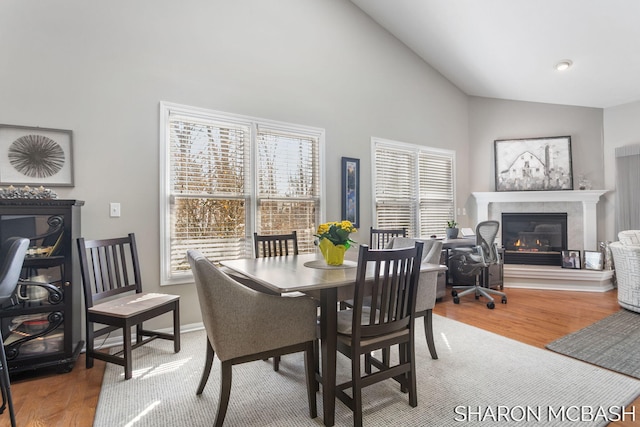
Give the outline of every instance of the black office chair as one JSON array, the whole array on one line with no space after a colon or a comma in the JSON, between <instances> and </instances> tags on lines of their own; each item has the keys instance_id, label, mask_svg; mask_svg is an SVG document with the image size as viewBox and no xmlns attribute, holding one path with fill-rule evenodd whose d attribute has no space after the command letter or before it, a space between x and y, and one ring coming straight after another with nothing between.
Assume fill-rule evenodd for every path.
<instances>
[{"instance_id":1,"label":"black office chair","mask_svg":"<svg viewBox=\"0 0 640 427\"><path fill-rule=\"evenodd\" d=\"M9 237L0 247L0 306L13 296L18 283L24 260L29 244L29 239L17 237ZM8 405L10 417L12 427L15 427L15 417L10 389L10 381L4 345L4 338L0 333L0 362L1 366L0 385L3 401L0 410L2 414Z\"/></svg>"},{"instance_id":2,"label":"black office chair","mask_svg":"<svg viewBox=\"0 0 640 427\"><path fill-rule=\"evenodd\" d=\"M454 303L459 304L460 298L465 295L473 293L478 300L482 295L490 300L486 304L489 309L495 309L494 298L490 295L496 295L501 296L501 303L507 304L507 297L505 293L490 288L488 283L489 273L489 266L501 263L495 241L500 225L498 221L489 220L478 223L476 230L476 246L472 248L460 248L454 249L450 259L450 264L455 270L456 275L470 277L474 280L474 285L456 286L453 287L452 294Z\"/></svg>"}]
</instances>

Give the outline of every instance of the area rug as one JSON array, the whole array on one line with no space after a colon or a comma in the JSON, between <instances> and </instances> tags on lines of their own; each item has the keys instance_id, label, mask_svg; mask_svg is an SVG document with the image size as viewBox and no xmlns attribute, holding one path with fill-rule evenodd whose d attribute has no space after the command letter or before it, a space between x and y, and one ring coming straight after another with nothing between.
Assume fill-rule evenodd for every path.
<instances>
[{"instance_id":1,"label":"area rug","mask_svg":"<svg viewBox=\"0 0 640 427\"><path fill-rule=\"evenodd\" d=\"M621 310L585 328L561 338L547 345L548 349L577 359L640 379L640 314L625 309Z\"/></svg>"},{"instance_id":2,"label":"area rug","mask_svg":"<svg viewBox=\"0 0 640 427\"><path fill-rule=\"evenodd\" d=\"M432 360L427 349L422 322L418 322L416 346L418 371L418 407L410 408L407 394L401 393L393 380L367 387L363 393L365 426L456 426L460 425L605 426L609 421L626 417L621 411L640 394L640 381L542 349L537 348L434 314L434 333L439 359ZM212 426L218 405L220 362L216 359L206 388L201 396L195 395L205 358L205 334L199 331L182 334L182 351L174 355L171 342L155 341L134 351L135 357L133 378L125 382L122 368L111 364L107 365L94 423L95 427L136 426ZM319 417L309 419L304 380L302 355L282 356L279 372L274 372L270 362L260 361L234 366L232 392L224 426L322 426L322 395L317 393ZM352 413L337 400L335 426L353 426ZM349 377L349 360L338 356L338 381Z\"/></svg>"}]
</instances>

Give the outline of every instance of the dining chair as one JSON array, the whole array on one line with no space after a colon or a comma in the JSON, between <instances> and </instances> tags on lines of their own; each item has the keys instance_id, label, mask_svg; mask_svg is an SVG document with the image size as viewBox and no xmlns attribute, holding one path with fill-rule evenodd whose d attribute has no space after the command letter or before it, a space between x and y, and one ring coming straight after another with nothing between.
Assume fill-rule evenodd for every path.
<instances>
[{"instance_id":1,"label":"dining chair","mask_svg":"<svg viewBox=\"0 0 640 427\"><path fill-rule=\"evenodd\" d=\"M363 425L362 400L362 388L392 378L399 382L403 392L408 391L410 406L417 407L414 334L416 295L420 273L423 246L423 242L417 242L410 248L372 250L366 245L360 245L352 309L338 311L337 326L337 348L339 352L351 359L351 379L336 386L336 396L354 412L354 426L359 427ZM371 355L372 351L388 348L397 344L399 351L398 363L384 362ZM377 371L369 373L361 371L362 356L366 365L372 365ZM373 271L373 278L367 279L367 267ZM371 302L366 304L367 295L371 295ZM346 389L351 389L351 397L346 393Z\"/></svg>"},{"instance_id":2,"label":"dining chair","mask_svg":"<svg viewBox=\"0 0 640 427\"><path fill-rule=\"evenodd\" d=\"M298 246L297 233L294 229L290 234L266 235L260 235L254 231L254 251L256 258L262 257L281 256L290 255L288 254L297 255L298 253Z\"/></svg>"},{"instance_id":3,"label":"dining chair","mask_svg":"<svg viewBox=\"0 0 640 427\"><path fill-rule=\"evenodd\" d=\"M432 359L438 359L437 352L435 347L433 329L433 309L435 305L437 297L438 276L439 272L421 272L416 298L416 305L415 314L416 318L423 317L426 340ZM414 246L416 241L420 241L424 244L422 258L422 263L433 264L440 264L443 241L435 239L425 239L421 240L410 238L396 237L391 240L387 246L390 249L408 247Z\"/></svg>"},{"instance_id":4,"label":"dining chair","mask_svg":"<svg viewBox=\"0 0 640 427\"><path fill-rule=\"evenodd\" d=\"M258 292L244 286L227 275L196 250L188 250L187 256L195 281L203 321L207 336L206 362L196 394L201 396L209 377L215 354L221 362L221 387L215 426L222 426L225 418L230 397L232 378L232 366L239 364L259 360L283 354L304 352L305 373L310 417L314 419L317 415L316 395L317 383L314 370L314 342L316 338L316 302L309 297L290 298Z\"/></svg>"},{"instance_id":5,"label":"dining chair","mask_svg":"<svg viewBox=\"0 0 640 427\"><path fill-rule=\"evenodd\" d=\"M290 234L266 235L260 235L254 231L254 253L256 258L263 257L283 256L292 255L298 255L298 246L297 233L294 229ZM257 291L274 294L274 292L266 289L260 285L248 279L244 279L240 282ZM280 356L275 356L273 360L273 367L274 371L279 371ZM288 296L299 296L301 293L295 293L295 295Z\"/></svg>"},{"instance_id":6,"label":"dining chair","mask_svg":"<svg viewBox=\"0 0 640 427\"><path fill-rule=\"evenodd\" d=\"M383 249L389 242L392 238L397 237L407 237L407 228L391 229L377 229L370 226L370 243L369 247L372 249Z\"/></svg>"},{"instance_id":7,"label":"dining chair","mask_svg":"<svg viewBox=\"0 0 640 427\"><path fill-rule=\"evenodd\" d=\"M14 295L20 276L24 260L29 244L29 238L11 237L1 243L0 250L0 305L6 302ZM2 396L2 405L0 408L0 414L8 407L11 426L15 427L16 423L14 410L10 387L10 380L4 344L4 337L0 333L0 388Z\"/></svg>"},{"instance_id":8,"label":"dining chair","mask_svg":"<svg viewBox=\"0 0 640 427\"><path fill-rule=\"evenodd\" d=\"M137 247L134 232L125 237L97 240L86 240L81 237L77 241L85 303L86 345L86 368L93 368L94 358L123 366L125 371L125 380L132 378L132 350L158 338L173 341L176 354L180 349L179 296L161 293L143 292ZM123 337L123 349L114 355L94 346L95 338L120 329ZM143 322L167 313L173 313L173 334L144 329ZM135 344L132 344L131 329L136 326ZM96 324L107 325L95 330Z\"/></svg>"}]
</instances>

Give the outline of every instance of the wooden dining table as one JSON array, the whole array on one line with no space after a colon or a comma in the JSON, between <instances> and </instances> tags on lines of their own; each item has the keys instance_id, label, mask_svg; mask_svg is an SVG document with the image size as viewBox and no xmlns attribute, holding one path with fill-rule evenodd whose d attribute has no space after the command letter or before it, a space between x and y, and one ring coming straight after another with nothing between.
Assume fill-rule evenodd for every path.
<instances>
[{"instance_id":1,"label":"wooden dining table","mask_svg":"<svg viewBox=\"0 0 640 427\"><path fill-rule=\"evenodd\" d=\"M258 283L271 291L281 294L293 292L301 292L310 296L319 301L320 313L320 335L322 358L321 372L323 400L323 418L325 426L333 426L335 419L335 400L337 345L337 302L353 298L357 266L357 261L347 259L342 266L327 266L319 253L306 254L221 261L222 265ZM440 265L422 263L421 272L444 270L446 267ZM373 271L367 271L367 276L373 276Z\"/></svg>"}]
</instances>

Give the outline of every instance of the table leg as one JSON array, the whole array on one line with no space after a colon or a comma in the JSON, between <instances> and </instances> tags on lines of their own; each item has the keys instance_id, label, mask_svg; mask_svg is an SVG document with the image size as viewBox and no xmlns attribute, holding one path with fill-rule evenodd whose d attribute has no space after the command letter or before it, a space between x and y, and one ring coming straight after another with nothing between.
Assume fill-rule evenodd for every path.
<instances>
[{"instance_id":1,"label":"table leg","mask_svg":"<svg viewBox=\"0 0 640 427\"><path fill-rule=\"evenodd\" d=\"M334 425L335 419L335 401L337 342L337 288L329 288L321 290L321 305L320 324L322 360L322 373L324 422L325 426L330 427Z\"/></svg>"}]
</instances>

